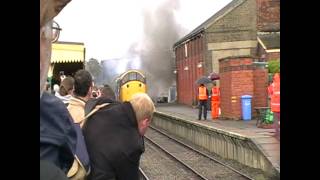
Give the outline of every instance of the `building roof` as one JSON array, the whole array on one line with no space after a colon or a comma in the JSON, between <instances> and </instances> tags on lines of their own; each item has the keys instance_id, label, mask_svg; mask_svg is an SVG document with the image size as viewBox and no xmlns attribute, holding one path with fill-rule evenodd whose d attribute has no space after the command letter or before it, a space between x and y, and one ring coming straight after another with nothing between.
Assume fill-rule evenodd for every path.
<instances>
[{"instance_id":1,"label":"building roof","mask_svg":"<svg viewBox=\"0 0 320 180\"><path fill-rule=\"evenodd\" d=\"M80 62L84 62L85 58L85 48L83 43L67 42L57 42L52 44L52 50L51 59L51 63L65 63Z\"/></svg>"},{"instance_id":2,"label":"building roof","mask_svg":"<svg viewBox=\"0 0 320 180\"><path fill-rule=\"evenodd\" d=\"M233 0L228 4L212 16L196 28L188 34L186 35L175 43L173 47L174 48L180 44L195 36L204 31L204 30L223 17L231 11L247 0Z\"/></svg>"},{"instance_id":3,"label":"building roof","mask_svg":"<svg viewBox=\"0 0 320 180\"><path fill-rule=\"evenodd\" d=\"M258 41L265 50L278 49L280 49L280 32L270 32L266 33L262 32L258 32Z\"/></svg>"}]
</instances>

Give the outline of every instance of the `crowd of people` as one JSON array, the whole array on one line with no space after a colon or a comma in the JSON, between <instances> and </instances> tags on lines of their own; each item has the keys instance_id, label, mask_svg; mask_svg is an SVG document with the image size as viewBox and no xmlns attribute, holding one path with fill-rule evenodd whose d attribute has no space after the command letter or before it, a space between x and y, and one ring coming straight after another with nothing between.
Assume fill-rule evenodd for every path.
<instances>
[{"instance_id":1,"label":"crowd of people","mask_svg":"<svg viewBox=\"0 0 320 180\"><path fill-rule=\"evenodd\" d=\"M112 89L109 85L105 85L101 88L95 87L91 76L89 72L85 70L80 70L75 73L74 77L65 76L61 79L60 86L54 86L54 94L50 93L46 80L50 62L51 46L53 42L58 40L59 30L53 27L53 19L71 0L40 0L40 179L53 180L72 179L76 180L87 179L91 180L124 179L139 179L139 163L141 155L144 151L144 141L143 137L147 129L151 122L155 108L151 99L146 93L141 93L135 94L129 102L118 102Z\"/></svg>"},{"instance_id":2,"label":"crowd of people","mask_svg":"<svg viewBox=\"0 0 320 180\"><path fill-rule=\"evenodd\" d=\"M108 85L99 88L95 87L91 76L89 72L85 70L78 70L73 77L63 75L60 84L53 87L55 93L46 92L50 89L46 81L50 62L51 48L52 43L58 40L60 29L53 27L54 19L71 0L40 0L40 179L53 180L59 180L72 179L76 180L86 179L91 180L126 179L135 180L139 179L139 163L141 155L144 151L144 141L143 137L152 120L155 107L150 97L144 93L139 93L133 96L131 100L127 102L118 102L112 88ZM271 104L271 108L275 116L277 127L277 134L280 139L280 134L278 126L280 118L280 76L276 75L273 83L270 87ZM198 119L201 120L202 112L205 121L207 118L207 103L209 95L208 91L202 83L197 92L198 99L200 103L199 114ZM212 118L216 119L219 115L220 97L220 89L214 85L211 91Z\"/></svg>"}]
</instances>

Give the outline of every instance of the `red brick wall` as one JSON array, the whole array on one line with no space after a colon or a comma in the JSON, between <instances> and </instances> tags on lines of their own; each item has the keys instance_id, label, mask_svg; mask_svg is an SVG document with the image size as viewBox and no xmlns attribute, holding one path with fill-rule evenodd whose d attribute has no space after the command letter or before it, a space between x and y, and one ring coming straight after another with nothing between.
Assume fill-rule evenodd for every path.
<instances>
[{"instance_id":1,"label":"red brick wall","mask_svg":"<svg viewBox=\"0 0 320 180\"><path fill-rule=\"evenodd\" d=\"M267 88L268 74L267 69L252 65L252 58L248 57L231 57L219 60L220 70L220 79L221 101L221 117L224 118L233 119L237 120L242 119L241 98L242 95L252 95L252 100L251 104L252 106L252 115L253 119L256 115L256 112L254 111L254 107L263 107L267 106Z\"/></svg>"},{"instance_id":2,"label":"red brick wall","mask_svg":"<svg viewBox=\"0 0 320 180\"><path fill-rule=\"evenodd\" d=\"M256 1L257 7L257 27L258 31L280 31L280 0L258 0Z\"/></svg>"},{"instance_id":3,"label":"red brick wall","mask_svg":"<svg viewBox=\"0 0 320 180\"><path fill-rule=\"evenodd\" d=\"M280 58L280 52L270 52L266 54L266 57L267 61L272 60L279 60Z\"/></svg>"},{"instance_id":4,"label":"red brick wall","mask_svg":"<svg viewBox=\"0 0 320 180\"><path fill-rule=\"evenodd\" d=\"M197 66L199 62L203 62L203 47L202 45L203 37L195 37L197 38L191 40L191 41L187 42L187 46L188 50L187 57L185 57L185 47L183 43L182 46L175 48L176 57L177 71L177 91L178 103L189 105L194 105L196 102L196 87L195 82L199 77L203 76L203 67L199 68ZM188 70L184 70L185 67L188 67Z\"/></svg>"},{"instance_id":5,"label":"red brick wall","mask_svg":"<svg viewBox=\"0 0 320 180\"><path fill-rule=\"evenodd\" d=\"M266 107L267 105L267 95L268 77L268 70L266 69L256 68L253 70L254 84L254 92L252 104L253 108L256 107ZM253 112L253 116L256 116L256 112L254 110Z\"/></svg>"},{"instance_id":6,"label":"red brick wall","mask_svg":"<svg viewBox=\"0 0 320 180\"><path fill-rule=\"evenodd\" d=\"M252 58L244 57L235 57L233 58L227 58L220 60L220 78L221 100L221 117L233 119L238 120L242 118L241 103L241 95L249 95L254 96L254 76L253 71Z\"/></svg>"},{"instance_id":7,"label":"red brick wall","mask_svg":"<svg viewBox=\"0 0 320 180\"><path fill-rule=\"evenodd\" d=\"M219 65L220 87L220 96L221 96L220 100L221 116L224 117L228 117L228 116L232 115L231 102L231 73L224 72L223 70L228 68L230 63L227 61L221 61L220 60Z\"/></svg>"},{"instance_id":8,"label":"red brick wall","mask_svg":"<svg viewBox=\"0 0 320 180\"><path fill-rule=\"evenodd\" d=\"M258 43L257 52L257 56L265 61L276 60L280 60L280 52L266 52L265 48L264 50L263 47L259 44Z\"/></svg>"}]
</instances>

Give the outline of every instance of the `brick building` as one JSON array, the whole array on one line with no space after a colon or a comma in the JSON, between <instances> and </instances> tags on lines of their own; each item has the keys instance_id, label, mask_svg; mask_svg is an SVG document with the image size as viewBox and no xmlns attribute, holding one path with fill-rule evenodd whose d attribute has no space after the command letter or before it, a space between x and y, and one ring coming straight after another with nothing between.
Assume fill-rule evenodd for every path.
<instances>
[{"instance_id":1,"label":"brick building","mask_svg":"<svg viewBox=\"0 0 320 180\"><path fill-rule=\"evenodd\" d=\"M219 60L228 57L251 57L253 67L255 61L262 61L280 59L280 0L234 0L227 5L211 17L173 45L176 57L175 61L177 69L177 82L178 102L187 105L196 105L196 86L194 82L201 76L207 76L210 72L215 72L219 73L221 67L219 67ZM253 81L253 91L258 88ZM223 83L221 79L218 84Z\"/></svg>"},{"instance_id":2,"label":"brick building","mask_svg":"<svg viewBox=\"0 0 320 180\"><path fill-rule=\"evenodd\" d=\"M268 74L267 69L253 64L254 58L250 56L237 56L235 57L229 57L223 58L219 60L220 74L220 80L221 100L220 98L221 117L238 120L242 118L241 99L241 95L252 95L251 109L252 115L256 115L253 107L262 107L266 106L267 102L267 86Z\"/></svg>"}]
</instances>

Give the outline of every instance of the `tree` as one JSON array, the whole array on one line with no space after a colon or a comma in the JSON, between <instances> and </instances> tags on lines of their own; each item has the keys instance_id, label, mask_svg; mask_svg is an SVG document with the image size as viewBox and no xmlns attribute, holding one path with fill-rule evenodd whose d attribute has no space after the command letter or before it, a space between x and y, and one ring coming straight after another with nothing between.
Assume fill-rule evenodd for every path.
<instances>
[{"instance_id":1,"label":"tree","mask_svg":"<svg viewBox=\"0 0 320 180\"><path fill-rule=\"evenodd\" d=\"M90 72L90 73L93 77L93 79L97 79L101 73L102 72L102 68L100 64L97 59L92 58L91 57L87 63L86 61L86 67L85 69Z\"/></svg>"},{"instance_id":2,"label":"tree","mask_svg":"<svg viewBox=\"0 0 320 180\"><path fill-rule=\"evenodd\" d=\"M278 60L271 60L269 61L268 62L268 68L269 78L269 82L272 82L273 77L275 73L280 73L280 61Z\"/></svg>"},{"instance_id":3,"label":"tree","mask_svg":"<svg viewBox=\"0 0 320 180\"><path fill-rule=\"evenodd\" d=\"M268 63L268 69L269 73L275 74L273 73L279 73L280 71L280 61L278 60L270 60Z\"/></svg>"}]
</instances>

